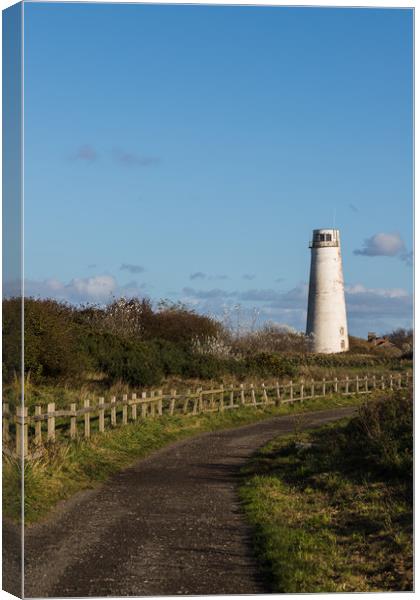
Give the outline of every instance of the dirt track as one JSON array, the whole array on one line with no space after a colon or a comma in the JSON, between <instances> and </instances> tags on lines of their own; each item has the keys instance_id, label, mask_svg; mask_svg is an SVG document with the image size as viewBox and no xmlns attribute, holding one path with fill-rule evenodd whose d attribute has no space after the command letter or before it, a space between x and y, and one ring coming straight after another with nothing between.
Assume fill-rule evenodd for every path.
<instances>
[{"instance_id":1,"label":"dirt track","mask_svg":"<svg viewBox=\"0 0 420 600\"><path fill-rule=\"evenodd\" d=\"M239 471L250 455L276 435L293 431L298 418L299 426L310 427L322 424L351 414L356 409L349 407L301 415L278 417L236 429L202 435L176 443L140 461L133 467L118 474L98 489L81 493L61 506L47 522L27 529L25 540L25 597L99 596L263 593L267 591L259 579L252 557L248 528L243 518L236 493Z\"/></svg>"}]
</instances>

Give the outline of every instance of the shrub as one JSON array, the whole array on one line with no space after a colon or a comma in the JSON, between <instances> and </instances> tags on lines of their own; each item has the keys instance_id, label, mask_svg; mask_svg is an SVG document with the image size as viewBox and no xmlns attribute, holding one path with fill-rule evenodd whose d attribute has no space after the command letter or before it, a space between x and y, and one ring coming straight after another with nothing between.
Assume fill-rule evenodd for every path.
<instances>
[{"instance_id":1,"label":"shrub","mask_svg":"<svg viewBox=\"0 0 420 600\"><path fill-rule=\"evenodd\" d=\"M289 357L276 353L267 353L263 352L247 358L246 364L250 372L258 376L263 377L271 376L280 378L285 377L293 377L297 372L297 366Z\"/></svg>"},{"instance_id":2,"label":"shrub","mask_svg":"<svg viewBox=\"0 0 420 600\"><path fill-rule=\"evenodd\" d=\"M86 336L86 350L94 358L96 368L105 373L112 382L120 380L134 386L146 386L159 384L163 376L164 369L158 350L154 344L123 339L118 336L108 333L91 333Z\"/></svg>"},{"instance_id":3,"label":"shrub","mask_svg":"<svg viewBox=\"0 0 420 600\"><path fill-rule=\"evenodd\" d=\"M369 401L360 408L358 416L349 423L349 433L348 438L354 451L358 448L357 455L361 453L365 462L369 467L386 472L390 475L401 476L405 479L411 478L413 461L413 400L412 391L405 390L396 392L391 396L373 401Z\"/></svg>"},{"instance_id":4,"label":"shrub","mask_svg":"<svg viewBox=\"0 0 420 600\"><path fill-rule=\"evenodd\" d=\"M80 352L80 338L78 328L73 319L73 309L65 303L61 303L54 300L37 300L33 298L26 298L24 303L25 353L25 373L30 373L34 381L43 378L73 378L81 372L86 366L86 356ZM5 374L6 380L10 380L14 372L18 372L20 367L20 346L16 344L16 332L20 330L20 299L14 298L3 302L4 313L3 322Z\"/></svg>"}]
</instances>

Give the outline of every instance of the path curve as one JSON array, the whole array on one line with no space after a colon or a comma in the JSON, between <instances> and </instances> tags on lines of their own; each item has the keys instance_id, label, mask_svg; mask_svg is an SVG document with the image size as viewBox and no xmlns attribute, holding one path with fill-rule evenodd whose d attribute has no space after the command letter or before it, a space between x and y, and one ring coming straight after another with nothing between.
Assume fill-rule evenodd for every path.
<instances>
[{"instance_id":1,"label":"path curve","mask_svg":"<svg viewBox=\"0 0 420 600\"><path fill-rule=\"evenodd\" d=\"M253 453L275 436L294 431L298 419L300 427L314 427L352 414L355 408L348 407L289 416L282 416L234 429L200 435L168 446L116 475L100 488L81 493L63 505L49 521L28 528L25 537L25 597L128 596L191 594L249 594L266 592L254 565L249 538L249 530L244 520L236 493L239 470Z\"/></svg>"}]
</instances>

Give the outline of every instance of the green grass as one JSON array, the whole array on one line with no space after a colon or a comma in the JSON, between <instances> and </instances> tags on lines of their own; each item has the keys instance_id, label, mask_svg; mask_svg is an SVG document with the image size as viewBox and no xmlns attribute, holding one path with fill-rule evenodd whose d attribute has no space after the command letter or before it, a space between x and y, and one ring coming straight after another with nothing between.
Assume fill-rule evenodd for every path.
<instances>
[{"instance_id":1,"label":"green grass","mask_svg":"<svg viewBox=\"0 0 420 600\"><path fill-rule=\"evenodd\" d=\"M372 426L373 418L361 415L358 419L346 420L306 433L296 431L295 435L276 439L262 449L244 470L244 480L240 493L246 514L253 528L255 554L265 579L273 592L284 593L402 591L412 590L412 482L407 452L400 444L398 452L394 451L384 460L384 444L378 447L378 440L383 439L386 427L382 412L382 430L380 435L365 427L368 422Z\"/></svg>"},{"instance_id":2,"label":"green grass","mask_svg":"<svg viewBox=\"0 0 420 600\"><path fill-rule=\"evenodd\" d=\"M350 396L344 397L333 396L274 407L258 408L246 407L222 412L192 416L168 416L140 421L95 435L89 440L82 439L66 444L48 444L38 458L25 461L25 505L25 523L35 522L47 515L59 501L68 498L77 491L93 487L99 483L105 481L109 476L154 451L175 441L204 432L232 428L264 419L277 415L298 413L357 404L360 398ZM15 459L4 456L3 473L3 507L5 516L17 521L20 517L20 483L22 475L20 463Z\"/></svg>"},{"instance_id":3,"label":"green grass","mask_svg":"<svg viewBox=\"0 0 420 600\"><path fill-rule=\"evenodd\" d=\"M34 405L42 405L44 409L48 403L55 403L57 409L68 409L71 403L76 403L79 407L83 405L83 400L87 398L94 401L103 396L107 399L114 395L118 398L125 394L137 393L159 389L167 390L176 389L178 393L199 387L206 389L214 388L223 384L227 387L232 383L236 387L241 383L254 383L258 389L263 380L267 387L274 386L278 380L282 384L288 384L291 378L297 384L302 378L308 383L312 379L319 383L324 377L329 381L336 377L343 381L347 375L351 379L358 375L361 379L366 375L375 375L379 379L381 375L387 376L391 373L397 375L412 371L412 361L396 359L387 362L369 363L368 357L363 356L354 364L352 355L347 356L348 365L334 364L338 361L324 355L325 364L311 363L312 354L294 358L296 371L293 377L287 376L264 376L250 375L238 378L234 375L225 375L211 379L204 379L169 376L159 385L149 388L138 386L132 386L122 381L116 381L111 385L104 373L96 372L86 372L83 379L78 384L73 381L69 383L60 380L39 382L34 381L29 374L25 377L24 385L25 395L25 404L32 414ZM14 380L3 385L3 401L8 403L12 412L20 401L22 389L22 381L16 377ZM303 362L306 356L307 363Z\"/></svg>"}]
</instances>

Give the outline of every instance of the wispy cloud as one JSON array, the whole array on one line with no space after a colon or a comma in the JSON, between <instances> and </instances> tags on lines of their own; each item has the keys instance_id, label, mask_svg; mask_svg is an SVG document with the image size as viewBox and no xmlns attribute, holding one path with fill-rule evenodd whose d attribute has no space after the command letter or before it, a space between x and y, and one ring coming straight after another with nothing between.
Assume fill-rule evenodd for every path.
<instances>
[{"instance_id":1,"label":"wispy cloud","mask_svg":"<svg viewBox=\"0 0 420 600\"><path fill-rule=\"evenodd\" d=\"M143 266L134 264L123 263L120 267L120 270L125 270L133 274L136 274L143 273L145 270Z\"/></svg>"},{"instance_id":2,"label":"wispy cloud","mask_svg":"<svg viewBox=\"0 0 420 600\"><path fill-rule=\"evenodd\" d=\"M204 300L213 299L220 299L232 297L236 297L237 293L235 292L229 292L218 288L214 288L209 290L198 290L188 287L184 287L182 291L183 295L191 298Z\"/></svg>"},{"instance_id":3,"label":"wispy cloud","mask_svg":"<svg viewBox=\"0 0 420 600\"><path fill-rule=\"evenodd\" d=\"M293 288L285 292L277 291L273 289L260 289L256 288L243 291L214 288L207 290L198 290L190 287L183 289L183 300L193 305L197 310L218 315L222 315L227 309L234 310L239 303L243 308L244 314L253 307L258 307L260 321L272 320L278 323L287 323L291 326L300 330L305 330L308 293L308 283L301 282ZM347 310L350 328L350 332L356 335L365 335L368 330L386 331L401 326L410 328L412 319L412 295L402 288L369 288L362 284L356 283L345 288Z\"/></svg>"},{"instance_id":4,"label":"wispy cloud","mask_svg":"<svg viewBox=\"0 0 420 600\"><path fill-rule=\"evenodd\" d=\"M243 275L243 279L247 280L251 280L255 279L256 275L254 274L249 274L247 273Z\"/></svg>"},{"instance_id":5,"label":"wispy cloud","mask_svg":"<svg viewBox=\"0 0 420 600\"><path fill-rule=\"evenodd\" d=\"M92 146L88 144L84 144L78 148L76 152L71 156L72 160L78 160L91 163L95 161L98 157L96 150Z\"/></svg>"},{"instance_id":6,"label":"wispy cloud","mask_svg":"<svg viewBox=\"0 0 420 600\"><path fill-rule=\"evenodd\" d=\"M206 279L209 280L228 280L229 278L228 276L223 274L217 275L208 275L203 272L199 271L194 273L193 273L189 276L190 280Z\"/></svg>"},{"instance_id":7,"label":"wispy cloud","mask_svg":"<svg viewBox=\"0 0 420 600\"><path fill-rule=\"evenodd\" d=\"M409 266L412 266L413 264L413 251L409 251L411 252L402 253L399 258Z\"/></svg>"},{"instance_id":8,"label":"wispy cloud","mask_svg":"<svg viewBox=\"0 0 420 600\"><path fill-rule=\"evenodd\" d=\"M350 202L349 207L353 212L358 213L359 211L358 207L351 203Z\"/></svg>"},{"instance_id":9,"label":"wispy cloud","mask_svg":"<svg viewBox=\"0 0 420 600\"><path fill-rule=\"evenodd\" d=\"M197 272L190 274L190 280L206 279L206 274L202 272L198 271L200 272Z\"/></svg>"},{"instance_id":10,"label":"wispy cloud","mask_svg":"<svg viewBox=\"0 0 420 600\"><path fill-rule=\"evenodd\" d=\"M157 165L161 162L160 158L154 156L142 155L126 151L120 148L113 148L113 157L116 162L127 167L148 167Z\"/></svg>"}]
</instances>

